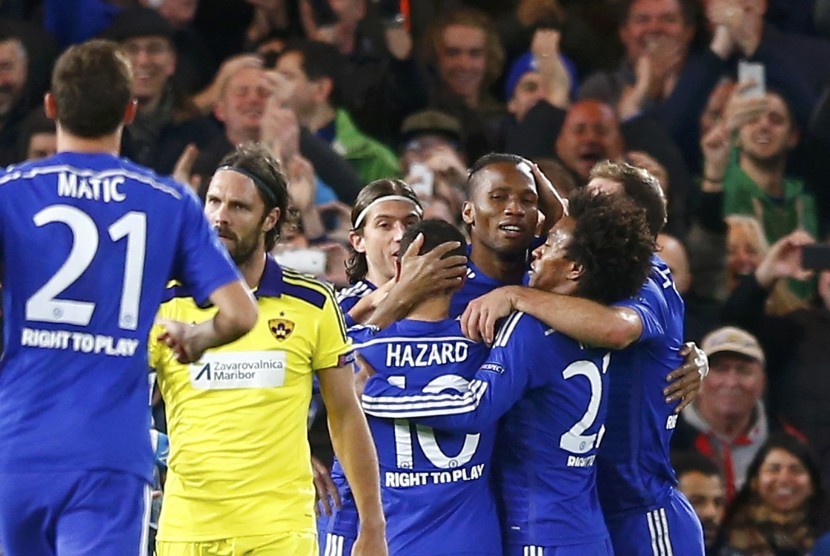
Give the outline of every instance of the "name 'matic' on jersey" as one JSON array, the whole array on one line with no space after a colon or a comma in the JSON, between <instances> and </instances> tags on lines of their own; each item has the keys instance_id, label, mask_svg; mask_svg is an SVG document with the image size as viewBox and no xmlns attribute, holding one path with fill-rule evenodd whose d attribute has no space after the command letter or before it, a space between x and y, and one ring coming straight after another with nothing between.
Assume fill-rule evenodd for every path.
<instances>
[{"instance_id":1,"label":"name 'matic' on jersey","mask_svg":"<svg viewBox=\"0 0 830 556\"><path fill-rule=\"evenodd\" d=\"M387 524L387 536L390 554L412 556L465 555L501 555L501 547L495 499L490 482L490 464L495 436L495 427L480 433L446 432L415 424L406 419L387 419L369 416L368 420L377 449L380 465L381 492ZM400 321L379 332L354 333L355 347L377 372L397 387L427 392L437 392L466 385L490 351L486 345L472 342L463 336L458 320L447 319L437 322L406 320Z\"/></svg>"},{"instance_id":2,"label":"name 'matic' on jersey","mask_svg":"<svg viewBox=\"0 0 830 556\"><path fill-rule=\"evenodd\" d=\"M98 468L131 472L151 480L152 461L147 378L147 338L168 280L181 279L202 302L217 288L238 278L238 274L208 224L196 199L182 186L130 162L108 154L60 153L52 158L9 168L0 178L0 246L3 262L3 299L5 352L0 371L0 471L56 471Z\"/></svg>"},{"instance_id":3,"label":"name 'matic' on jersey","mask_svg":"<svg viewBox=\"0 0 830 556\"><path fill-rule=\"evenodd\" d=\"M635 298L617 304L637 311L643 326L643 332L638 342L615 354L611 365L610 376L611 384L606 439L599 454L599 493L603 508L607 515L664 504L672 488L677 484L669 457L669 443L677 418L673 411L676 404L666 404L663 393L667 375L683 363L678 351L683 345L684 304L674 285L668 266L659 257L653 256L651 274Z\"/></svg>"},{"instance_id":4,"label":"name 'matic' on jersey","mask_svg":"<svg viewBox=\"0 0 830 556\"><path fill-rule=\"evenodd\" d=\"M605 351L585 349L573 340L549 328L529 315L514 312L501 328L488 358L467 386L449 385L419 391L407 387L404 391L378 376L370 378L365 387L363 404L366 414L388 418L412 418L423 424L447 430L468 431L491 430L503 414L495 456L496 466L495 476L502 513L502 530L505 544L523 547L533 555L539 548L604 542L608 537L597 497L595 457L603 438L607 399L609 354Z\"/></svg>"}]
</instances>

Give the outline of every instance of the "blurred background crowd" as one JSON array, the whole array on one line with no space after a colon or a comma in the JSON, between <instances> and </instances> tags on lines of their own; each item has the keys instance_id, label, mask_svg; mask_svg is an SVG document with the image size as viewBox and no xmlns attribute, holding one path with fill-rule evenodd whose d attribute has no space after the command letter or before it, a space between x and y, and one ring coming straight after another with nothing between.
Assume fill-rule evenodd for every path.
<instances>
[{"instance_id":1,"label":"blurred background crowd","mask_svg":"<svg viewBox=\"0 0 830 556\"><path fill-rule=\"evenodd\" d=\"M753 554L827 554L816 541L830 520L820 501L830 470L830 271L805 272L800 256L803 244L826 243L830 214L830 0L3 0L0 4L0 165L53 155L56 131L39 106L55 59L66 46L99 36L119 42L133 67L139 116L125 130L121 155L188 183L201 196L220 160L239 143L260 141L279 158L290 180L292 205L283 239L274 250L280 261L345 287L353 204L362 186L376 179L398 177L414 187L425 208L425 216L460 224L467 169L479 156L495 150L519 154L534 160L563 194L585 184L591 167L605 159L631 162L658 175L669 202L669 221L659 242L686 304L686 338L700 343L711 359L711 372L697 401L682 414L675 436L681 485L702 516L709 541Z\"/></svg>"}]
</instances>

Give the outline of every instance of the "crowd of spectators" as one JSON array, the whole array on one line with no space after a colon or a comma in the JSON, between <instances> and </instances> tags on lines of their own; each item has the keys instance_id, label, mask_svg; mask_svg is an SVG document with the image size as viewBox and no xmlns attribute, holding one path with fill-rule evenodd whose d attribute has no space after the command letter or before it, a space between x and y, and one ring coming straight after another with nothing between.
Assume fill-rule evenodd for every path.
<instances>
[{"instance_id":1,"label":"crowd of spectators","mask_svg":"<svg viewBox=\"0 0 830 556\"><path fill-rule=\"evenodd\" d=\"M39 107L53 61L65 46L98 36L119 42L134 71L138 114L123 136L122 155L187 183L201 196L219 162L237 144L260 141L280 160L290 180L292 203L284 240L275 253L307 268L342 288L349 284L345 268L352 205L364 184L383 178L400 178L413 186L425 208L425 217L441 218L460 226L467 165L491 150L515 153L535 160L562 194L585 184L592 166L607 158L646 167L659 178L669 201L669 222L658 242L686 302L686 335L710 354L712 370L696 402L681 415L675 437L681 468L714 479L703 518L708 540L736 553L806 553L830 522L821 504L823 485L830 483L830 379L830 269L805 272L801 265L801 246L826 240L830 225L830 3L826 0L427 0L394 3L374 0L44 0L37 2L11 0L0 5L0 164L7 165L55 153L54 125ZM797 504L778 508L771 468L795 475ZM738 66L745 61L763 65L764 83L738 81ZM688 459L688 451L704 455L716 471Z\"/></svg>"}]
</instances>

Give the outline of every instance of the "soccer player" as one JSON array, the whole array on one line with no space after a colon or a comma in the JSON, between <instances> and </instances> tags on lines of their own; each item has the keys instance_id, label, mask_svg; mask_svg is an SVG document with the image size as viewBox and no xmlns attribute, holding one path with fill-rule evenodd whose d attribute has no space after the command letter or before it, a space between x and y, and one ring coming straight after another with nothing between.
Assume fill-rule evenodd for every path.
<instances>
[{"instance_id":1,"label":"soccer player","mask_svg":"<svg viewBox=\"0 0 830 556\"><path fill-rule=\"evenodd\" d=\"M416 256L421 244L419 239L412 243L409 251L400 259L404 269L400 279L396 279L396 263L400 241L406 229L422 219L423 209L413 190L405 182L389 179L372 182L362 189L352 211L352 229L350 233L351 253L346 267L352 286L341 291L338 299L349 327L372 319L373 324L388 324L403 317L414 304L436 292L441 292L450 287L462 284L465 271L458 258L448 258L443 255L459 246L447 244L422 256Z\"/></svg>"},{"instance_id":2,"label":"soccer player","mask_svg":"<svg viewBox=\"0 0 830 556\"><path fill-rule=\"evenodd\" d=\"M588 348L525 313L513 313L502 327L489 357L470 381L439 381L422 391L379 374L368 380L363 398L364 409L370 416L391 419L414 418L420 424L440 429L470 432L491 430L503 414L497 450L496 477L503 514L502 527L507 556L548 554L584 556L613 554L597 499L595 457L603 436L608 394L608 351ZM530 287L572 295L580 295L608 304L635 294L648 275L654 243L641 209L630 202L621 202L580 189L570 196L570 214L554 225L544 245L535 250L530 277ZM459 390L457 395L445 390Z\"/></svg>"},{"instance_id":3,"label":"soccer player","mask_svg":"<svg viewBox=\"0 0 830 556\"><path fill-rule=\"evenodd\" d=\"M404 182L394 179L382 179L367 184L360 192L351 213L352 229L349 236L351 246L347 269L351 285L338 293L337 299L349 328L368 318L394 286L393 298L397 298L400 306L409 307L417 298L427 297L429 292L440 291L459 285L464 274L463 264L467 257L441 257L462 243L450 244L431 250L423 255L417 255L422 239L415 240L403 260L406 276L396 280L396 264L401 240L406 229L421 221L423 210L415 192ZM327 494L321 488L321 509L317 524L321 539L325 537L332 506L340 508L340 494L348 498L350 493L342 467L335 458L331 471L331 478L336 486L329 502ZM356 511L350 498L336 522L335 536L354 538L357 529ZM322 462L316 462L318 473L324 477L330 473ZM320 541L321 556L336 550ZM316 416L318 409L318 395L312 399L312 413ZM354 517L346 520L346 514ZM324 478L321 484L328 485Z\"/></svg>"},{"instance_id":4,"label":"soccer player","mask_svg":"<svg viewBox=\"0 0 830 556\"><path fill-rule=\"evenodd\" d=\"M433 556L467 554L502 556L494 494L490 485L490 461L495 435L495 426L480 434L446 433L400 420L368 418L380 461L382 494L390 555ZM382 330L372 327L357 327L349 330L359 354L393 383L416 389L441 388L442 384L469 381L490 350L484 343L475 343L462 336L458 320L449 318L449 307L456 285L419 303L401 320ZM436 220L426 220L408 228L401 242L400 253L405 253L416 237L423 237L419 254L424 254L448 242L457 242L457 248L446 255L465 260L463 234L451 224ZM346 488L342 508L331 519L326 545L333 548L328 554L350 554L351 542L357 524Z\"/></svg>"},{"instance_id":5,"label":"soccer player","mask_svg":"<svg viewBox=\"0 0 830 556\"><path fill-rule=\"evenodd\" d=\"M495 321L512 310L525 311L548 325L588 344L620 350L611 359L611 391L606 438L598 455L598 487L604 513L616 553L628 555L702 555L704 550L700 524L688 502L679 491L669 457L669 441L677 420L675 403L667 403L665 387L682 361L679 351L683 343L683 302L676 290L668 266L654 254L651 274L637 296L610 308L580 297L557 295L528 288L504 288L474 302L462 319L465 330L473 337L490 338ZM605 193L618 200L631 199L645 209L650 229L655 239L666 220L665 199L658 181L646 171L626 164L603 162L592 170L588 189ZM704 374L709 366L701 355L694 365ZM687 396L682 403L689 403L694 396Z\"/></svg>"},{"instance_id":6,"label":"soccer player","mask_svg":"<svg viewBox=\"0 0 830 556\"><path fill-rule=\"evenodd\" d=\"M275 160L262 146L241 147L222 161L207 189L205 211L258 301L260 317L251 332L229 345L206 352L198 363L189 365L173 362L164 346L151 344L151 359L167 409L171 454L157 542L158 556L180 556L199 554L314 556L317 552L313 484L306 424L314 374L317 378L328 413L332 442L348 477L362 522L354 555L386 555L383 515L379 495L378 462L366 422L355 394L350 348L343 319L329 285L280 267L268 254L276 242L288 201L286 181ZM158 314L164 318L196 321L212 314L213 308L200 306L187 289L174 287Z\"/></svg>"},{"instance_id":7,"label":"soccer player","mask_svg":"<svg viewBox=\"0 0 830 556\"><path fill-rule=\"evenodd\" d=\"M339 291L337 299L349 328L364 320L378 304L372 297L382 297L395 282L395 263L401 239L406 229L420 221L423 214L423 209L414 191L403 181L395 179L384 179L370 182L359 193L351 214L352 229L349 234L350 255L346 265L350 286ZM361 300L367 296L371 297L358 304Z\"/></svg>"},{"instance_id":8,"label":"soccer player","mask_svg":"<svg viewBox=\"0 0 830 556\"><path fill-rule=\"evenodd\" d=\"M468 271L464 286L453 298L450 315L460 316L470 301L496 288L510 284L522 284L528 268L528 253L533 248L536 233L542 238L564 213L564 203L550 182L537 167L522 157L513 154L491 153L480 158L470 170L467 182L468 199L462 206L462 217L470 236ZM540 215L544 217L539 230ZM539 239L534 244L538 245L545 239Z\"/></svg>"},{"instance_id":9,"label":"soccer player","mask_svg":"<svg viewBox=\"0 0 830 556\"><path fill-rule=\"evenodd\" d=\"M211 302L218 310L195 325L171 322L161 338L182 362L197 360L205 349L238 338L255 324L257 307L188 189L117 156L122 130L135 114L130 66L113 42L94 41L69 48L57 61L44 105L48 117L57 120L58 155L8 169L0 178L0 251L2 257L5 354L0 365L0 541L7 556L138 554L145 551L153 460L150 438L149 390L147 376L147 339L168 280L179 278L201 303Z\"/></svg>"}]
</instances>

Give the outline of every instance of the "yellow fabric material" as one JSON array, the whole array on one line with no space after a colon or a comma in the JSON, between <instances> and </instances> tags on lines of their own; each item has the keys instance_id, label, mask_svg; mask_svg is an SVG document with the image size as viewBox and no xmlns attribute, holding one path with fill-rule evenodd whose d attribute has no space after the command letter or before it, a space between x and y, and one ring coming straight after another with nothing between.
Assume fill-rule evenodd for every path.
<instances>
[{"instance_id":1,"label":"yellow fabric material","mask_svg":"<svg viewBox=\"0 0 830 556\"><path fill-rule=\"evenodd\" d=\"M290 533L285 535L270 535L251 537L245 537L193 543L159 541L156 545L155 556L317 556L319 550L315 534Z\"/></svg>"},{"instance_id":2,"label":"yellow fabric material","mask_svg":"<svg viewBox=\"0 0 830 556\"><path fill-rule=\"evenodd\" d=\"M284 269L282 277L284 292L277 297L258 297L259 317L255 327L241 339L206 353L201 362L189 366L177 362L168 347L155 340L160 330L154 327L150 341L150 364L157 372L159 386L166 405L170 452L164 501L161 514L158 539L166 541L206 541L252 536L315 532L314 491L307 433L307 418L312 389L312 372L342 365L351 350L343 319L330 286ZM248 357L246 364L251 369L250 358L284 360L284 383L278 386L219 389L202 389L193 387L205 378L209 365L202 364L208 357L223 358L226 377L234 373L234 362ZM199 309L191 298L179 297L162 304L158 317L198 323L215 315L215 308ZM270 328L280 328L281 340ZM321 308L307 300L322 301ZM213 365L213 378L220 376Z\"/></svg>"}]
</instances>

